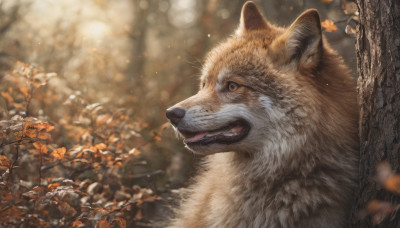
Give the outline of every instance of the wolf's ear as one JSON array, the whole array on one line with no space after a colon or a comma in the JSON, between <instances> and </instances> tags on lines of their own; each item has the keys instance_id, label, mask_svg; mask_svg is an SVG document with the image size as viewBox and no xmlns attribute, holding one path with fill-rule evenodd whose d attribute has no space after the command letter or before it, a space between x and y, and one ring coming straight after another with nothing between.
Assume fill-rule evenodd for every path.
<instances>
[{"instance_id":1,"label":"wolf's ear","mask_svg":"<svg viewBox=\"0 0 400 228\"><path fill-rule=\"evenodd\" d=\"M286 58L287 62L297 61L299 68L306 69L311 69L315 67L319 64L320 58L322 54L322 34L319 13L314 9L310 9L301 14L293 23L287 30L277 41L283 45L286 50Z\"/></svg>"},{"instance_id":2,"label":"wolf's ear","mask_svg":"<svg viewBox=\"0 0 400 228\"><path fill-rule=\"evenodd\" d=\"M253 30L267 30L269 29L269 25L268 23L263 16L254 2L250 1L249 1L244 4L244 5L241 12L240 24L239 29L239 33L242 33Z\"/></svg>"}]
</instances>

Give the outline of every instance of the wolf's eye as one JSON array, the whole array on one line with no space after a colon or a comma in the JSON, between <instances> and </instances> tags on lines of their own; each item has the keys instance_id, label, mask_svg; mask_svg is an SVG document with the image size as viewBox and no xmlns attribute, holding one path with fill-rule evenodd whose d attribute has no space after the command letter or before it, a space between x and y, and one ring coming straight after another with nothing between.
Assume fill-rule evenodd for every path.
<instances>
[{"instance_id":1,"label":"wolf's eye","mask_svg":"<svg viewBox=\"0 0 400 228\"><path fill-rule=\"evenodd\" d=\"M237 83L233 82L228 82L227 87L228 91L232 92L236 91L239 87L239 85Z\"/></svg>"}]
</instances>

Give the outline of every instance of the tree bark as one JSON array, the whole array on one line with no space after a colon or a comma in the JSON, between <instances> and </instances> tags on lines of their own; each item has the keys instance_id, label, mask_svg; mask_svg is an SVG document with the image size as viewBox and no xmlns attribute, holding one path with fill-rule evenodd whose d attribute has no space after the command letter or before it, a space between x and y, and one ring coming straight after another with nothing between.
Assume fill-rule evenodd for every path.
<instances>
[{"instance_id":1,"label":"tree bark","mask_svg":"<svg viewBox=\"0 0 400 228\"><path fill-rule=\"evenodd\" d=\"M375 171L378 163L385 160L389 162L395 172L399 173L400 169L400 57L400 0L357 0L360 14L360 22L357 28L357 39L356 43L358 78L358 94L360 109L359 135L360 139L360 161L359 165L360 187L353 210L352 227L373 227L370 215L360 220L356 214L365 208L369 201L375 199L390 202L394 204L400 204L400 196L386 190L374 180ZM400 210L387 218L376 227L395 228L400 227Z\"/></svg>"}]
</instances>

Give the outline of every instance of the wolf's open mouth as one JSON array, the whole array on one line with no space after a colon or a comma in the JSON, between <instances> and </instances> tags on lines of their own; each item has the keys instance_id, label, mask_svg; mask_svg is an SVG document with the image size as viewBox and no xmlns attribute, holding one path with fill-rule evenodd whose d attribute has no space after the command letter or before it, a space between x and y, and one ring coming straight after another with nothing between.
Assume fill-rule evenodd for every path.
<instances>
[{"instance_id":1,"label":"wolf's open mouth","mask_svg":"<svg viewBox=\"0 0 400 228\"><path fill-rule=\"evenodd\" d=\"M193 132L182 129L177 128L184 137L184 142L188 145L200 144L204 145L213 143L230 144L237 142L245 138L250 130L250 126L246 120L240 119L241 120L234 121L223 127L215 130L211 130L198 132Z\"/></svg>"}]
</instances>

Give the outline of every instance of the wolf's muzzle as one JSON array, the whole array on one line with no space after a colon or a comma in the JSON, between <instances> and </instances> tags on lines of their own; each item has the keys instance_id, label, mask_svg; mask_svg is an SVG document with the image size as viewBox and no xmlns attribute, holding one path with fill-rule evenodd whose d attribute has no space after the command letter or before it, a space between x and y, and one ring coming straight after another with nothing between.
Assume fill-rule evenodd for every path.
<instances>
[{"instance_id":1,"label":"wolf's muzzle","mask_svg":"<svg viewBox=\"0 0 400 228\"><path fill-rule=\"evenodd\" d=\"M178 124L185 115L186 111L184 109L178 108L170 108L166 110L166 117L171 121L172 125L177 126Z\"/></svg>"}]
</instances>

